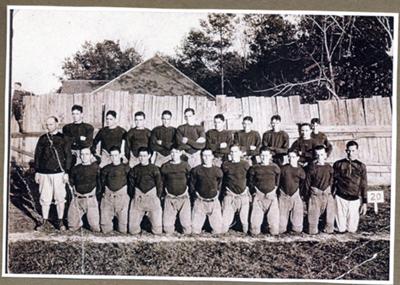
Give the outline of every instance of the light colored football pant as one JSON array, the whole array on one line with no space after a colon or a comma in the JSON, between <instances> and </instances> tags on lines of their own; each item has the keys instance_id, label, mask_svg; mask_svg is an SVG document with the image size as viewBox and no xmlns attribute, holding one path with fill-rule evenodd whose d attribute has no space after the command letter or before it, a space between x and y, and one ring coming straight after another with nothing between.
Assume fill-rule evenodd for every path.
<instances>
[{"instance_id":1,"label":"light colored football pant","mask_svg":"<svg viewBox=\"0 0 400 285\"><path fill-rule=\"evenodd\" d=\"M184 151L183 154L187 156L188 160L188 163L191 168L193 168L197 166L202 164L201 153L202 152L198 151L192 154L190 154Z\"/></svg>"},{"instance_id":2,"label":"light colored football pant","mask_svg":"<svg viewBox=\"0 0 400 285\"><path fill-rule=\"evenodd\" d=\"M336 213L336 204L334 199L331 193L330 187L329 187L323 191L311 186L311 194L308 205L308 212L309 234L318 234L318 225L320 217L326 212L325 225L325 232L329 233L333 233L333 226Z\"/></svg>"},{"instance_id":3,"label":"light colored football pant","mask_svg":"<svg viewBox=\"0 0 400 285\"><path fill-rule=\"evenodd\" d=\"M98 204L96 196L96 188L87 194L77 194L73 197L70 205L68 211L68 226L70 230L75 231L82 227L82 218L84 214L86 214L89 225L92 231L96 232L100 232L100 226L99 224L100 220Z\"/></svg>"},{"instance_id":4,"label":"light colored football pant","mask_svg":"<svg viewBox=\"0 0 400 285\"><path fill-rule=\"evenodd\" d=\"M139 188L135 188L135 195L131 202L130 206L129 221L129 233L134 234L138 234L142 231L140 225L142 221L144 216L147 215L150 221L152 229L153 234L162 234L162 212L161 203L155 187L150 190L144 194Z\"/></svg>"},{"instance_id":5,"label":"light colored football pant","mask_svg":"<svg viewBox=\"0 0 400 285\"><path fill-rule=\"evenodd\" d=\"M106 187L101 201L100 208L100 223L102 232L105 233L111 232L113 229L113 218L116 217L118 221L118 231L126 234L127 230L128 210L130 197L127 192L127 187L126 185L115 192Z\"/></svg>"},{"instance_id":6,"label":"light colored football pant","mask_svg":"<svg viewBox=\"0 0 400 285\"><path fill-rule=\"evenodd\" d=\"M257 191L254 195L252 206L252 210L250 220L250 230L252 235L256 235L260 234L261 230L261 226L264 220L264 217L267 212L267 220L270 234L275 235L279 234L279 224L280 214L276 190L275 190L265 194L259 191Z\"/></svg>"},{"instance_id":7,"label":"light colored football pant","mask_svg":"<svg viewBox=\"0 0 400 285\"><path fill-rule=\"evenodd\" d=\"M213 233L218 234L222 233L222 219L221 206L219 201L217 197L213 199L204 199L200 197L196 197L192 211L192 233L196 234L200 234L204 225L206 218L208 217L210 225L212 229Z\"/></svg>"},{"instance_id":8,"label":"light colored football pant","mask_svg":"<svg viewBox=\"0 0 400 285\"><path fill-rule=\"evenodd\" d=\"M188 195L187 191L180 196L176 196L169 194L167 194L164 201L163 224L164 232L169 234L175 232L175 223L177 215L179 214L179 219L183 229L183 234L189 234L192 232L191 227L191 207L189 195Z\"/></svg>"},{"instance_id":9,"label":"light colored football pant","mask_svg":"<svg viewBox=\"0 0 400 285\"><path fill-rule=\"evenodd\" d=\"M66 197L66 187L63 181L64 172L60 172L62 173L48 174L38 173L39 179L39 183L40 203L42 210L42 215L44 219L48 219L49 212L52 201L54 199L57 209L58 219L63 219L65 201Z\"/></svg>"},{"instance_id":10,"label":"light colored football pant","mask_svg":"<svg viewBox=\"0 0 400 285\"><path fill-rule=\"evenodd\" d=\"M336 203L337 209L336 218L336 222L339 232L345 232L347 231L353 233L357 231L360 217L359 210L361 204L360 199L352 201L343 199L336 194Z\"/></svg>"},{"instance_id":11,"label":"light colored football pant","mask_svg":"<svg viewBox=\"0 0 400 285\"><path fill-rule=\"evenodd\" d=\"M250 203L250 199L249 193L247 187L242 194L236 194L230 191L231 190L226 190L226 193L222 203L222 209L223 231L224 233L228 232L231 225L234 219L235 213L239 211L239 215L242 226L243 233L248 233L248 223Z\"/></svg>"},{"instance_id":12,"label":"light colored football pant","mask_svg":"<svg viewBox=\"0 0 400 285\"><path fill-rule=\"evenodd\" d=\"M159 167L160 167L165 163L171 160L171 155L169 155L165 156L160 153L156 152L155 151L152 157L153 161L154 161L153 164Z\"/></svg>"},{"instance_id":13,"label":"light colored football pant","mask_svg":"<svg viewBox=\"0 0 400 285\"><path fill-rule=\"evenodd\" d=\"M289 220L289 218L292 225L292 230L296 232L302 232L303 228L303 217L304 209L303 202L301 198L298 190L291 196L287 195L280 189L280 196L278 200L279 201L280 221L280 228L279 232L282 233L286 232Z\"/></svg>"}]
</instances>

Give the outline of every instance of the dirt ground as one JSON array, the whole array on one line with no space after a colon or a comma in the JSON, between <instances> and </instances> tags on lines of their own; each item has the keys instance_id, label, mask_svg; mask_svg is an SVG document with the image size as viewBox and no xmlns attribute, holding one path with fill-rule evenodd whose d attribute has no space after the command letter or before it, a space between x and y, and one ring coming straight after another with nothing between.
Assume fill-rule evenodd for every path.
<instances>
[{"instance_id":1,"label":"dirt ground","mask_svg":"<svg viewBox=\"0 0 400 285\"><path fill-rule=\"evenodd\" d=\"M113 233L106 236L100 233L94 234L85 229L76 233L54 231L47 234L38 234L33 231L38 217L37 190L31 176L25 172L18 173L14 170L10 192L8 219L9 238L8 273L114 275L209 277L276 278L321 279L389 280L390 187L375 187L370 189L381 189L385 191L385 203L381 204L377 216L370 205L368 215L361 218L358 234L340 234L311 236L305 233L298 235L285 234L278 237L266 235L255 237L246 236L233 230L219 238L206 232L199 237L176 236L155 238L148 233L135 237ZM22 174L25 180L19 179Z\"/></svg>"}]
</instances>

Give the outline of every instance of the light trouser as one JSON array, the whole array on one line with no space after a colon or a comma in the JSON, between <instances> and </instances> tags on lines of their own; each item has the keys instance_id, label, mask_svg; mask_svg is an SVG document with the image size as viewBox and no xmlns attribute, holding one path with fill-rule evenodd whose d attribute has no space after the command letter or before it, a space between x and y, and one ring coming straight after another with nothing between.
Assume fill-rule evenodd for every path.
<instances>
[{"instance_id":1,"label":"light trouser","mask_svg":"<svg viewBox=\"0 0 400 285\"><path fill-rule=\"evenodd\" d=\"M303 202L301 198L298 190L291 196L287 195L280 189L280 195L278 201L279 201L280 221L279 232L282 233L286 232L289 220L290 219L292 226L292 230L296 232L302 232L303 228L303 219L304 209Z\"/></svg>"},{"instance_id":2,"label":"light trouser","mask_svg":"<svg viewBox=\"0 0 400 285\"><path fill-rule=\"evenodd\" d=\"M100 210L100 223L102 232L105 233L111 232L113 229L113 218L116 217L118 221L118 231L122 233L126 233L127 231L128 212L129 202L130 198L127 192L127 187L126 185L117 191L113 191L106 187L101 201Z\"/></svg>"},{"instance_id":3,"label":"light trouser","mask_svg":"<svg viewBox=\"0 0 400 285\"><path fill-rule=\"evenodd\" d=\"M153 156L152 157L153 164L159 167L160 167L165 163L171 160L171 155L169 155L165 156L158 152L154 152Z\"/></svg>"},{"instance_id":4,"label":"light trouser","mask_svg":"<svg viewBox=\"0 0 400 285\"><path fill-rule=\"evenodd\" d=\"M201 165L202 162L201 157L201 152L199 151L194 152L196 153L190 154L184 151L183 153L188 159L188 161L187 161L190 167L193 168L199 165Z\"/></svg>"},{"instance_id":5,"label":"light trouser","mask_svg":"<svg viewBox=\"0 0 400 285\"><path fill-rule=\"evenodd\" d=\"M130 156L129 163L130 168L132 168L140 163L140 162L139 158L134 156L132 152L130 152Z\"/></svg>"},{"instance_id":6,"label":"light trouser","mask_svg":"<svg viewBox=\"0 0 400 285\"><path fill-rule=\"evenodd\" d=\"M359 210L361 204L360 199L356 200L347 200L340 197L336 194L336 203L337 209L336 218L336 222L339 232L343 232L347 231L353 233L357 231L360 217Z\"/></svg>"},{"instance_id":7,"label":"light trouser","mask_svg":"<svg viewBox=\"0 0 400 285\"><path fill-rule=\"evenodd\" d=\"M264 220L265 213L267 213L267 218L268 226L270 234L275 235L279 234L279 224L280 214L276 190L274 190L266 194L263 193L257 190L257 191L254 195L250 220L250 231L252 235L256 235L260 234L261 230L261 226Z\"/></svg>"},{"instance_id":8,"label":"light trouser","mask_svg":"<svg viewBox=\"0 0 400 285\"><path fill-rule=\"evenodd\" d=\"M222 229L224 233L228 232L231 225L234 219L235 213L239 211L239 215L242 226L243 233L248 233L248 223L250 203L250 198L249 193L247 187L242 194L236 194L226 188L226 194L223 200L222 205L222 211L223 229Z\"/></svg>"},{"instance_id":9,"label":"light trouser","mask_svg":"<svg viewBox=\"0 0 400 285\"><path fill-rule=\"evenodd\" d=\"M79 229L82 225L82 218L84 214L86 214L89 225L92 231L99 232L100 228L99 221L100 223L99 209L97 200L96 195L96 189L93 189L90 193L86 194L75 194L72 200L68 210L68 226L70 230L75 231Z\"/></svg>"},{"instance_id":10,"label":"light trouser","mask_svg":"<svg viewBox=\"0 0 400 285\"><path fill-rule=\"evenodd\" d=\"M309 234L318 234L318 227L319 219L325 212L325 232L329 233L333 233L333 226L336 213L336 204L334 199L331 193L331 189L329 186L326 190L321 190L311 186L311 194L308 205L308 212Z\"/></svg>"},{"instance_id":11,"label":"light trouser","mask_svg":"<svg viewBox=\"0 0 400 285\"><path fill-rule=\"evenodd\" d=\"M44 219L48 219L49 212L51 203L52 203L53 198L56 205L58 217L58 219L62 219L64 214L64 208L66 196L66 188L65 184L63 180L64 172L60 172L62 173L48 174L38 173L39 179L39 183L40 203L42 210L42 215Z\"/></svg>"},{"instance_id":12,"label":"light trouser","mask_svg":"<svg viewBox=\"0 0 400 285\"><path fill-rule=\"evenodd\" d=\"M177 215L179 214L179 219L182 226L183 232L185 234L189 234L192 232L191 227L191 207L189 195L187 190L181 195L177 196L167 193L164 202L163 220L163 224L164 232L169 234L175 232L175 223Z\"/></svg>"},{"instance_id":13,"label":"light trouser","mask_svg":"<svg viewBox=\"0 0 400 285\"><path fill-rule=\"evenodd\" d=\"M222 233L222 219L221 206L219 201L217 197L210 199L201 198L198 194L194 204L192 211L192 233L196 234L200 234L203 226L207 217L209 221L213 233L217 234Z\"/></svg>"},{"instance_id":14,"label":"light trouser","mask_svg":"<svg viewBox=\"0 0 400 285\"><path fill-rule=\"evenodd\" d=\"M101 162L99 166L101 168L102 168L107 165L111 163L112 163L110 155L107 151L103 150L101 152Z\"/></svg>"},{"instance_id":15,"label":"light trouser","mask_svg":"<svg viewBox=\"0 0 400 285\"><path fill-rule=\"evenodd\" d=\"M153 234L162 234L162 209L160 200L157 194L156 188L155 187L150 190L144 194L139 188L135 188L135 195L131 202L130 206L129 221L129 233L134 234L138 234L142 231L140 225L144 216L147 215L150 221L152 229Z\"/></svg>"}]
</instances>

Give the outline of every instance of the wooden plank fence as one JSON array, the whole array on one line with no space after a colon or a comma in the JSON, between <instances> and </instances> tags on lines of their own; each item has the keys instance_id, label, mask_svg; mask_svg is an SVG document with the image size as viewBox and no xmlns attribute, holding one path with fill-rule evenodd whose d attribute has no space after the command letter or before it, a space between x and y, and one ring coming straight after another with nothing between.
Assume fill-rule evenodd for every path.
<instances>
[{"instance_id":1,"label":"wooden plank fence","mask_svg":"<svg viewBox=\"0 0 400 285\"><path fill-rule=\"evenodd\" d=\"M177 126L184 123L183 110L188 107L195 108L198 122L204 124L206 130L213 127L213 116L218 113L222 113L227 119L227 128L234 130L241 128L241 123L244 116L252 116L254 120L253 128L263 134L269 127L269 122L271 115L281 114L283 128L288 131L291 144L298 136L298 129L296 124L303 122L309 122L312 117L319 117L322 123L321 130L327 134L333 145L333 152L329 160L331 162L344 156L345 143L351 139L357 140L360 146L360 159L367 164L371 179L374 184L390 184L391 164L391 138L392 110L390 98L378 96L372 98L358 99L320 101L316 104L300 104L300 96L282 97L258 97L254 96L239 98L227 97L219 94L214 101L207 97L193 96L157 96L149 94L129 94L128 92L107 90L101 93L91 94L50 94L24 97L25 110L24 117L24 129L33 135L29 136L13 135L12 144L14 158L26 163L30 158L22 154L16 154L17 148L32 154L37 140L37 134L44 131L43 125L48 115L54 115L59 118L61 126L72 121L70 109L73 104L83 105L84 111L84 121L93 124L97 130L101 126L102 118L102 105L105 104L105 110L115 110L118 115L119 124L127 130L134 125L134 113L138 111L144 111L146 115L146 126L150 129L160 124L162 111L168 109L173 113L172 125ZM15 120L11 124L12 134L17 130Z\"/></svg>"}]
</instances>

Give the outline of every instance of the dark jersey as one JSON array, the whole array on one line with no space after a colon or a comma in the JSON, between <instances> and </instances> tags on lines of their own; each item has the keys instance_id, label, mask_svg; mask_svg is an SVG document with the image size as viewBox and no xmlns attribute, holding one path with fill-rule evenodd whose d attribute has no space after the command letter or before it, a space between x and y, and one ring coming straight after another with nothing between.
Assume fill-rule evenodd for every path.
<instances>
[{"instance_id":1,"label":"dark jersey","mask_svg":"<svg viewBox=\"0 0 400 285\"><path fill-rule=\"evenodd\" d=\"M274 132L273 130L269 130L263 134L262 145L266 147L278 155L286 154L288 150L289 146L289 138L288 134L284 131Z\"/></svg>"},{"instance_id":2,"label":"dark jersey","mask_svg":"<svg viewBox=\"0 0 400 285\"><path fill-rule=\"evenodd\" d=\"M287 165L282 166L281 170L280 181L280 189L287 195L291 196L301 187L304 180L306 176L304 171L303 168L299 167L294 167L289 164L285 164Z\"/></svg>"},{"instance_id":3,"label":"dark jersey","mask_svg":"<svg viewBox=\"0 0 400 285\"><path fill-rule=\"evenodd\" d=\"M85 123L74 124L76 123L72 123L65 125L62 129L62 131L65 136L69 141L71 145L71 149L74 150L82 150L80 149L91 147L93 142L93 137L94 129L92 125Z\"/></svg>"},{"instance_id":4,"label":"dark jersey","mask_svg":"<svg viewBox=\"0 0 400 285\"><path fill-rule=\"evenodd\" d=\"M139 164L130 170L129 175L129 179L130 187L134 192L134 188L138 188L141 192L146 193L150 190L156 187L157 195L160 196L162 191L162 181L160 172L158 167L152 164L145 165Z\"/></svg>"},{"instance_id":5,"label":"dark jersey","mask_svg":"<svg viewBox=\"0 0 400 285\"><path fill-rule=\"evenodd\" d=\"M333 148L331 143L329 142L327 137L326 134L322 133L323 132L318 132L318 134L312 133L311 136L314 140L316 145L323 145L326 147L327 155L329 156L331 153Z\"/></svg>"},{"instance_id":6,"label":"dark jersey","mask_svg":"<svg viewBox=\"0 0 400 285\"><path fill-rule=\"evenodd\" d=\"M281 171L277 164L272 163L268 165L254 165L249 169L248 180L249 187L252 193L254 193L257 191L256 188L263 193L266 194L274 190L279 184Z\"/></svg>"},{"instance_id":7,"label":"dark jersey","mask_svg":"<svg viewBox=\"0 0 400 285\"><path fill-rule=\"evenodd\" d=\"M206 148L208 148L212 150L215 157L220 158L226 158L230 151L230 146L232 145L233 141L233 137L231 132L227 130L218 131L214 129L207 131L206 136ZM227 147L221 148L221 143L226 143Z\"/></svg>"},{"instance_id":8,"label":"dark jersey","mask_svg":"<svg viewBox=\"0 0 400 285\"><path fill-rule=\"evenodd\" d=\"M315 163L311 163L313 164L308 165L305 170L306 172L306 179L304 185L304 192L308 197L310 194L310 187L314 187L319 189L321 190L325 190L332 185L333 181L333 170L332 166L327 163L323 165L319 165Z\"/></svg>"},{"instance_id":9,"label":"dark jersey","mask_svg":"<svg viewBox=\"0 0 400 285\"><path fill-rule=\"evenodd\" d=\"M128 165L124 164L115 165L111 164L107 164L101 171L101 183L103 187L105 186L111 190L112 191L117 191L121 189L123 187L127 185L128 179L128 174L130 169Z\"/></svg>"},{"instance_id":10,"label":"dark jersey","mask_svg":"<svg viewBox=\"0 0 400 285\"><path fill-rule=\"evenodd\" d=\"M171 150L174 143L175 136L176 130L174 127L170 127L158 126L151 131L150 146L151 149L165 156L169 155ZM161 139L161 145L156 142Z\"/></svg>"},{"instance_id":11,"label":"dark jersey","mask_svg":"<svg viewBox=\"0 0 400 285\"><path fill-rule=\"evenodd\" d=\"M110 148L114 146L118 146L120 149L122 142L123 138L126 133L125 129L119 126L115 128L111 129L108 127L103 128L99 130L99 131L96 135L93 142L92 151L94 153L99 142L101 143L101 149L107 151L108 153L110 152Z\"/></svg>"},{"instance_id":12,"label":"dark jersey","mask_svg":"<svg viewBox=\"0 0 400 285\"><path fill-rule=\"evenodd\" d=\"M246 133L246 132L242 130L240 131L235 133L234 138L234 143L240 146L241 150L247 154L244 155L251 156L255 156L259 154L261 143L261 139L260 135L257 131L251 130L250 132ZM255 146L256 148L255 150L251 150L249 146Z\"/></svg>"},{"instance_id":13,"label":"dark jersey","mask_svg":"<svg viewBox=\"0 0 400 285\"><path fill-rule=\"evenodd\" d=\"M196 142L202 136L205 140L205 132L203 127L199 125L191 125L185 124L178 127L176 133L176 142L179 147L179 149L183 150L190 154L192 154L204 148L205 146L205 141L204 143L200 143ZM188 138L188 142L186 144L182 143L182 138L184 137Z\"/></svg>"},{"instance_id":14,"label":"dark jersey","mask_svg":"<svg viewBox=\"0 0 400 285\"><path fill-rule=\"evenodd\" d=\"M246 161L233 162L231 161L227 161L222 164L222 170L224 175L223 178L223 186L227 191L226 187L235 194L239 194L243 193L246 188L247 182L247 172L250 167L249 163Z\"/></svg>"},{"instance_id":15,"label":"dark jersey","mask_svg":"<svg viewBox=\"0 0 400 285\"><path fill-rule=\"evenodd\" d=\"M219 192L221 185L223 174L222 170L216 166L208 167L204 167L202 164L192 169L190 176L190 189L192 193L197 192L201 197L206 198L212 198L216 197Z\"/></svg>"},{"instance_id":16,"label":"dark jersey","mask_svg":"<svg viewBox=\"0 0 400 285\"><path fill-rule=\"evenodd\" d=\"M180 162L179 164L175 164L170 161L164 164L163 164L160 171L163 179L163 184L168 193L173 195L178 196L182 194L186 191L189 177L190 173L190 167L188 163L184 161Z\"/></svg>"},{"instance_id":17,"label":"dark jersey","mask_svg":"<svg viewBox=\"0 0 400 285\"><path fill-rule=\"evenodd\" d=\"M96 162L89 165L85 165L81 164L74 166L71 170L69 177L70 184L75 187L75 191L80 194L86 194L91 192L96 187L96 193L99 193L101 188L100 183L100 166Z\"/></svg>"},{"instance_id":18,"label":"dark jersey","mask_svg":"<svg viewBox=\"0 0 400 285\"><path fill-rule=\"evenodd\" d=\"M299 162L304 163L309 163L313 162L314 158L314 154L313 151L315 146L317 146L315 140L311 138L306 140L302 138L298 138L292 145L290 149L296 150L298 151L300 156L299 161Z\"/></svg>"},{"instance_id":19,"label":"dark jersey","mask_svg":"<svg viewBox=\"0 0 400 285\"><path fill-rule=\"evenodd\" d=\"M125 153L126 157L130 158L130 151L136 157L138 157L138 151L140 147L148 147L151 134L150 130L146 128L142 129L132 128L125 134L125 142L126 140L125 149Z\"/></svg>"}]
</instances>

